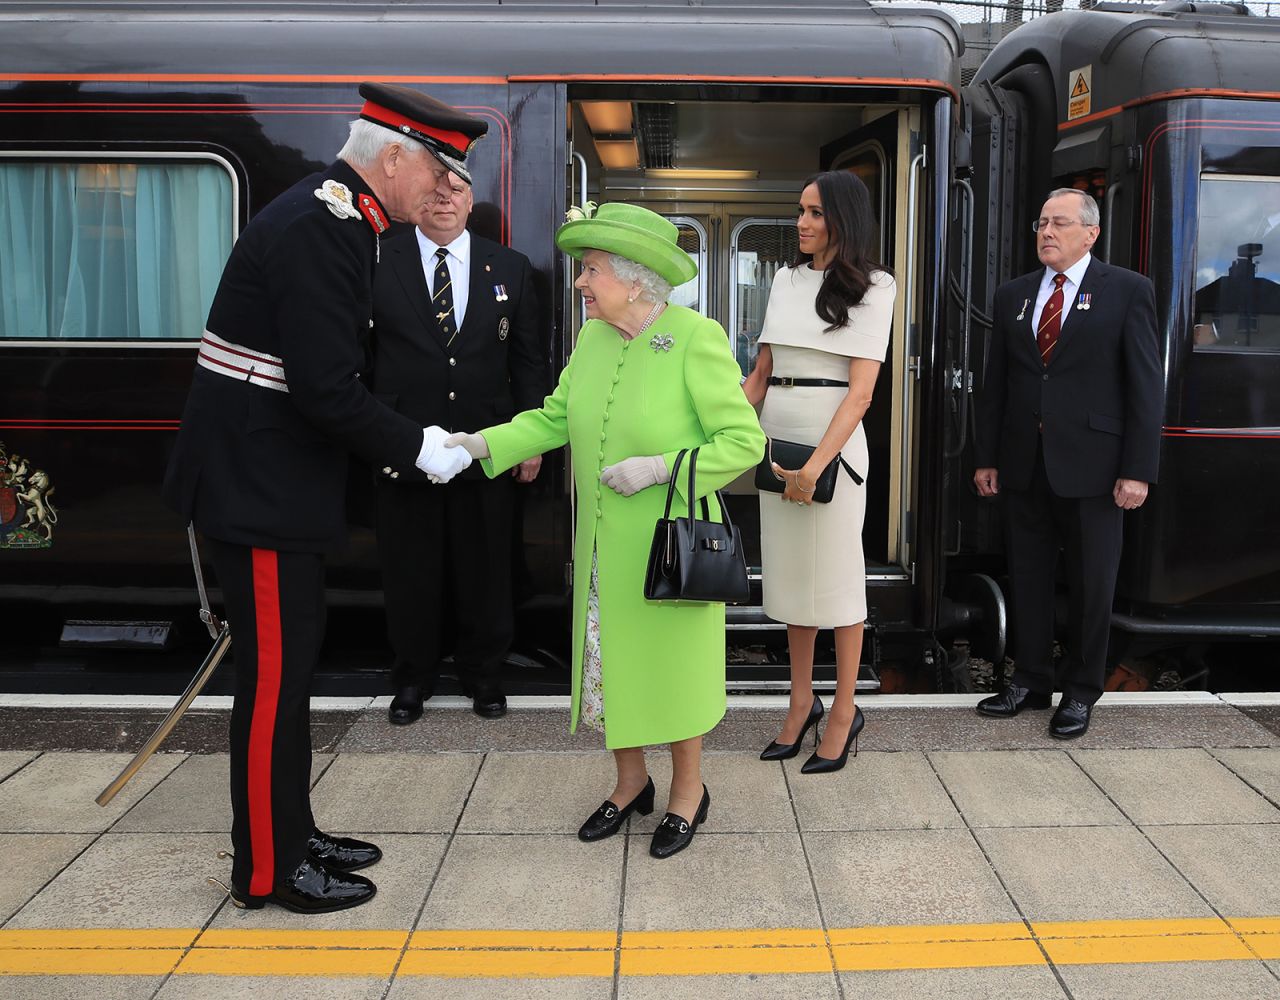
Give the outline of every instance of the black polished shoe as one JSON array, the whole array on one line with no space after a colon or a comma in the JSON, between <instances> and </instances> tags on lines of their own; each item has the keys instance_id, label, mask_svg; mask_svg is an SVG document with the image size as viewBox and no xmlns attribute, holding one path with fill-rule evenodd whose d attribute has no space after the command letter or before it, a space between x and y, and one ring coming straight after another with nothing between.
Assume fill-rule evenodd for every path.
<instances>
[{"instance_id":1,"label":"black polished shoe","mask_svg":"<svg viewBox=\"0 0 1280 1000\"><path fill-rule=\"evenodd\" d=\"M1025 709L1040 710L1049 708L1051 704L1051 696L1009 683L1001 693L981 700L976 707L977 712L985 716L1006 718L1015 716Z\"/></svg>"},{"instance_id":2,"label":"black polished shoe","mask_svg":"<svg viewBox=\"0 0 1280 1000\"><path fill-rule=\"evenodd\" d=\"M311 859L322 864L329 869L341 872L351 872L368 867L378 862L382 857L382 851L374 844L350 838L331 836L315 829L308 840L308 853Z\"/></svg>"},{"instance_id":3,"label":"black polished shoe","mask_svg":"<svg viewBox=\"0 0 1280 1000\"><path fill-rule=\"evenodd\" d=\"M1072 739L1083 735L1089 727L1092 706L1073 699L1064 697L1051 718L1049 730L1051 736L1060 739Z\"/></svg>"},{"instance_id":4,"label":"black polished shoe","mask_svg":"<svg viewBox=\"0 0 1280 1000\"><path fill-rule=\"evenodd\" d=\"M245 909L261 909L268 901L294 912L304 914L319 914L333 912L360 905L372 899L376 893L376 886L364 876L332 870L306 857L289 877L276 884L270 895L254 896L231 889L231 897L235 906Z\"/></svg>"},{"instance_id":5,"label":"black polished shoe","mask_svg":"<svg viewBox=\"0 0 1280 1000\"><path fill-rule=\"evenodd\" d=\"M696 813L691 822L676 814L668 812L655 831L652 838L649 852L652 857L660 859L668 858L689 846L698 827L706 819L710 802L709 792L704 784L703 795Z\"/></svg>"},{"instance_id":6,"label":"black polished shoe","mask_svg":"<svg viewBox=\"0 0 1280 1000\"><path fill-rule=\"evenodd\" d=\"M507 711L507 704L505 695L498 691L491 691L476 694L473 698L473 712L481 718L494 719L503 717Z\"/></svg>"},{"instance_id":7,"label":"black polished shoe","mask_svg":"<svg viewBox=\"0 0 1280 1000\"><path fill-rule=\"evenodd\" d=\"M419 719L423 713L423 705L426 697L420 687L414 686L406 686L399 689L391 703L388 715L390 723L397 725L408 725Z\"/></svg>"},{"instance_id":8,"label":"black polished shoe","mask_svg":"<svg viewBox=\"0 0 1280 1000\"><path fill-rule=\"evenodd\" d=\"M857 739L865 724L865 718L859 707L855 706L855 715L843 751L839 757L832 759L822 757L815 751L801 768L801 774L829 773L838 771L846 765L851 746L855 757L857 753Z\"/></svg>"},{"instance_id":9,"label":"black polished shoe","mask_svg":"<svg viewBox=\"0 0 1280 1000\"><path fill-rule=\"evenodd\" d=\"M817 725L824 713L824 706L820 699L815 696L808 715L794 743L786 744L773 741L761 752L759 760L772 761L791 759L798 754L806 733L810 728L814 729L815 748L818 741Z\"/></svg>"},{"instance_id":10,"label":"black polished shoe","mask_svg":"<svg viewBox=\"0 0 1280 1000\"><path fill-rule=\"evenodd\" d=\"M586 843L606 838L616 833L632 811L646 816L653 812L655 801L655 787L650 776L641 792L626 807L619 807L610 800L606 800L587 820L578 831L578 838Z\"/></svg>"}]
</instances>

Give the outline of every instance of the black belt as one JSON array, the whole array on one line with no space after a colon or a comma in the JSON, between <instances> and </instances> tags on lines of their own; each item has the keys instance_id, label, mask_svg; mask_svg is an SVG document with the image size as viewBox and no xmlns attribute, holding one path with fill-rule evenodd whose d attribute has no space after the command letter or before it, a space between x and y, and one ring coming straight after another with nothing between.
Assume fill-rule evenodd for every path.
<instances>
[{"instance_id":1,"label":"black belt","mask_svg":"<svg viewBox=\"0 0 1280 1000\"><path fill-rule=\"evenodd\" d=\"M800 378L771 376L767 379L770 386L794 387L848 387L849 383L845 381L817 378Z\"/></svg>"}]
</instances>

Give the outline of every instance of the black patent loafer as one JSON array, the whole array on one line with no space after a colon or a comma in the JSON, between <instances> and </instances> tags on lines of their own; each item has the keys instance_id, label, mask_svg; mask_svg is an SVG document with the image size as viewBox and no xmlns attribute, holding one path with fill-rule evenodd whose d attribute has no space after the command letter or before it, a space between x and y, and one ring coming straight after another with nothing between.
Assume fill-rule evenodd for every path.
<instances>
[{"instance_id":1,"label":"black patent loafer","mask_svg":"<svg viewBox=\"0 0 1280 1000\"><path fill-rule=\"evenodd\" d=\"M643 790L626 806L620 807L610 800L606 800L586 821L578 831L578 838L585 842L597 841L614 835L633 812L643 815L651 815L655 806L655 787L650 777Z\"/></svg>"},{"instance_id":2,"label":"black patent loafer","mask_svg":"<svg viewBox=\"0 0 1280 1000\"><path fill-rule=\"evenodd\" d=\"M1088 730L1092 706L1073 699L1064 698L1051 718L1049 730L1051 736L1060 739L1073 739L1081 736Z\"/></svg>"},{"instance_id":3,"label":"black patent loafer","mask_svg":"<svg viewBox=\"0 0 1280 1000\"><path fill-rule=\"evenodd\" d=\"M310 836L308 842L308 853L311 859L320 863L330 869L343 872L351 872L368 867L378 862L382 857L382 851L374 844L351 838L334 837L316 829Z\"/></svg>"},{"instance_id":4,"label":"black patent loafer","mask_svg":"<svg viewBox=\"0 0 1280 1000\"><path fill-rule=\"evenodd\" d=\"M1049 708L1051 703L1051 695L1034 691L1010 683L1003 691L996 695L981 700L976 707L977 713L991 717L1007 718L1015 716L1025 709L1040 710Z\"/></svg>"},{"instance_id":5,"label":"black patent loafer","mask_svg":"<svg viewBox=\"0 0 1280 1000\"><path fill-rule=\"evenodd\" d=\"M507 702L504 694L496 691L478 694L473 697L473 712L479 717L489 719L495 719L503 717L507 712Z\"/></svg>"},{"instance_id":6,"label":"black patent loafer","mask_svg":"<svg viewBox=\"0 0 1280 1000\"><path fill-rule=\"evenodd\" d=\"M323 914L358 906L372 899L376 893L376 886L364 876L334 871L308 858L303 860L289 877L276 884L270 895L254 896L231 889L231 897L235 906L246 909L261 909L268 901L293 912L303 914Z\"/></svg>"},{"instance_id":7,"label":"black patent loafer","mask_svg":"<svg viewBox=\"0 0 1280 1000\"><path fill-rule=\"evenodd\" d=\"M676 814L668 812L655 831L652 838L649 852L652 857L660 859L669 858L689 846L699 825L706 820L710 802L709 792L704 784L704 793L694 818L691 822Z\"/></svg>"},{"instance_id":8,"label":"black patent loafer","mask_svg":"<svg viewBox=\"0 0 1280 1000\"><path fill-rule=\"evenodd\" d=\"M389 710L388 716L390 723L397 725L407 725L416 721L422 716L425 697L422 689L415 686L401 687L393 698Z\"/></svg>"}]
</instances>

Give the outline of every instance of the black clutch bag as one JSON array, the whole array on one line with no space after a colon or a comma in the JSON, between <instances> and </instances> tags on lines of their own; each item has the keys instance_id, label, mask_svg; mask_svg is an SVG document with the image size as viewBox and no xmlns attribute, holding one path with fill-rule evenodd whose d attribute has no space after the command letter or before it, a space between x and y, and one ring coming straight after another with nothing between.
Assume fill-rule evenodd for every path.
<instances>
[{"instance_id":1,"label":"black clutch bag","mask_svg":"<svg viewBox=\"0 0 1280 1000\"><path fill-rule=\"evenodd\" d=\"M763 458L755 470L754 485L761 490L781 494L785 488L785 480L774 472L771 463L776 462L782 469L793 470L801 469L811 457L816 447L778 439L770 438ZM839 469L841 465L857 485L862 485L864 480L845 460L842 455L836 455L817 478L812 496L813 503L829 503L833 496Z\"/></svg>"},{"instance_id":2,"label":"black clutch bag","mask_svg":"<svg viewBox=\"0 0 1280 1000\"><path fill-rule=\"evenodd\" d=\"M739 603L747 601L750 594L740 530L733 524L723 499L717 491L724 523L711 521L706 496L701 499L701 520L694 517L697 447L690 453L680 450L672 470L663 517L657 521L649 555L644 584L645 599L696 602ZM675 485L685 454L690 454L687 491L688 505L687 517L671 517Z\"/></svg>"}]
</instances>

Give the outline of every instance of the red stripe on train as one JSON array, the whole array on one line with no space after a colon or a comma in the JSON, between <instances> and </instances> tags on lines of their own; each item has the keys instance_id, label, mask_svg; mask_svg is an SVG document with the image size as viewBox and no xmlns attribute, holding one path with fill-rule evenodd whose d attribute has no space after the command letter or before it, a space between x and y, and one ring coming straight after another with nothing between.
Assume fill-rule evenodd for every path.
<instances>
[{"instance_id":1,"label":"red stripe on train","mask_svg":"<svg viewBox=\"0 0 1280 1000\"><path fill-rule=\"evenodd\" d=\"M281 684L282 650L279 591L278 552L254 548L252 554L257 646L257 685L251 722L248 753L248 800L252 869L249 891L250 895L266 895L272 892L275 880L272 799L272 774L274 731Z\"/></svg>"}]
</instances>

